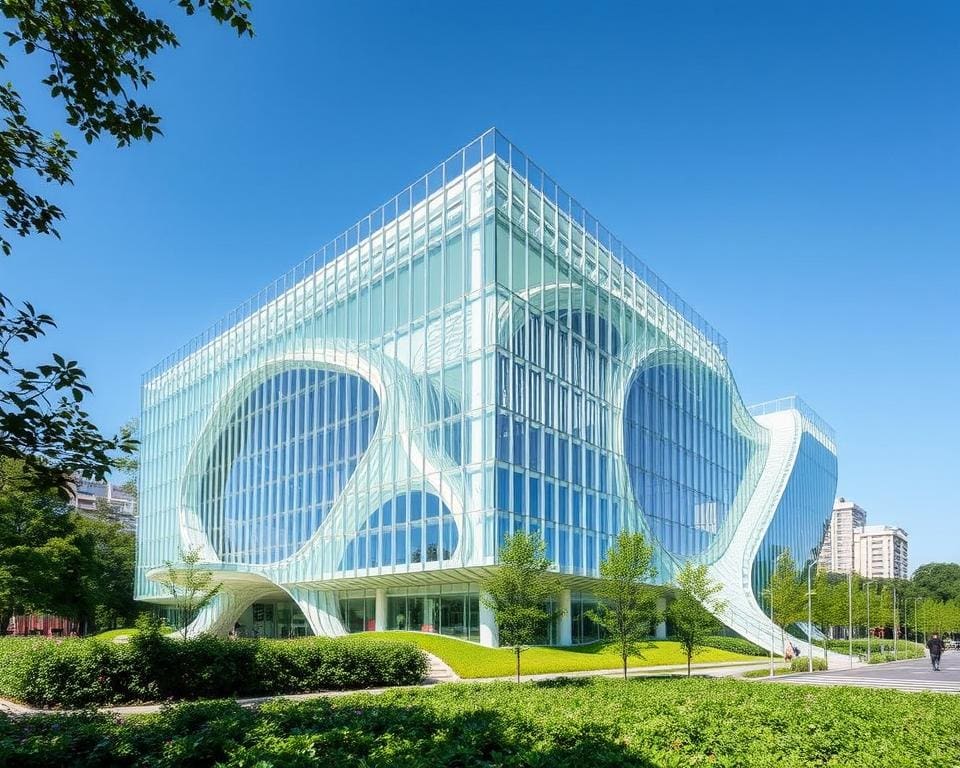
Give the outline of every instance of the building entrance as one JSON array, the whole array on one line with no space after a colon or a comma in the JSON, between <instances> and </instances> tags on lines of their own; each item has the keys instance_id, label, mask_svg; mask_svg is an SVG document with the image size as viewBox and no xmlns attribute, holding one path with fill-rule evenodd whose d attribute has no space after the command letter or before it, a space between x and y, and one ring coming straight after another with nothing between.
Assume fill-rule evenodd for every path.
<instances>
[{"instance_id":1,"label":"building entrance","mask_svg":"<svg viewBox=\"0 0 960 768\"><path fill-rule=\"evenodd\" d=\"M313 634L302 612L292 600L265 600L254 602L244 611L234 628L238 637L278 638L304 637Z\"/></svg>"}]
</instances>

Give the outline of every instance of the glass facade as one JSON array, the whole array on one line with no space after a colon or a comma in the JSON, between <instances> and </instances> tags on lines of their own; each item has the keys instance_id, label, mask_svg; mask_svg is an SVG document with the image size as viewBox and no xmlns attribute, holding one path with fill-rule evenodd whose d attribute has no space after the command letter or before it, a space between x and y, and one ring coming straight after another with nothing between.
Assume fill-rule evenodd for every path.
<instances>
[{"instance_id":1,"label":"glass facade","mask_svg":"<svg viewBox=\"0 0 960 768\"><path fill-rule=\"evenodd\" d=\"M261 590L286 590L316 632L360 631L379 626L437 631L476 640L483 625L476 587L506 534L519 530L540 533L558 572L572 584L598 576L600 562L619 530L643 530L656 545L658 578L666 582L685 560L720 564L764 495L773 519L762 552L818 537L831 504L818 507L831 482L827 458L796 461L797 484L820 490L774 494L764 479L777 435L753 418L742 402L726 361L726 341L537 166L493 129L461 150L144 377L137 597L161 600L150 573L183 549L198 549L234 592L219 603L218 627ZM585 615L589 594L578 587L567 619L572 640L587 642L596 631ZM567 635L555 626L549 639Z\"/></svg>"},{"instance_id":2,"label":"glass facade","mask_svg":"<svg viewBox=\"0 0 960 768\"><path fill-rule=\"evenodd\" d=\"M763 592L775 568L777 560L782 552L789 551L800 570L805 573L807 568L817 562L825 530L829 527L830 517L824 517L822 509L832 508L837 480L837 457L831 433L814 428L810 431L805 430L801 436L796 462L771 523L764 535L752 569L752 583L754 594L758 600L763 601Z\"/></svg>"}]
</instances>

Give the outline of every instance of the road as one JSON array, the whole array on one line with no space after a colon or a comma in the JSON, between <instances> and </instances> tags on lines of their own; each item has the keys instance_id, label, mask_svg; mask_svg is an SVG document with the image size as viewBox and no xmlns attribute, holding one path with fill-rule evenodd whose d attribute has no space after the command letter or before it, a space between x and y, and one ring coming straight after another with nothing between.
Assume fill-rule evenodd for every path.
<instances>
[{"instance_id":1,"label":"road","mask_svg":"<svg viewBox=\"0 0 960 768\"><path fill-rule=\"evenodd\" d=\"M865 666L853 669L838 669L825 672L777 677L769 682L793 684L809 684L825 686L845 685L874 688L888 688L906 691L926 691L960 693L960 651L948 651L943 655L939 672L934 672L928 659L922 659Z\"/></svg>"}]
</instances>

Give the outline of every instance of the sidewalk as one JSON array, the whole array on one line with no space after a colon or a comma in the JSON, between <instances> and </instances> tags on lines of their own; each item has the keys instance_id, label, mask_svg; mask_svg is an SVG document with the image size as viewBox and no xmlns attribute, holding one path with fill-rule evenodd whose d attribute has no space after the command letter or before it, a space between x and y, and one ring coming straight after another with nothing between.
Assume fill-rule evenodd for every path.
<instances>
[{"instance_id":1,"label":"sidewalk","mask_svg":"<svg viewBox=\"0 0 960 768\"><path fill-rule=\"evenodd\" d=\"M391 690L428 687L440 684L489 683L516 680L515 676L463 679L453 675L435 676L437 668L433 663L425 681L419 686L377 688L342 691L327 691L297 694L284 694L273 696L240 698L235 701L242 706L255 707L269 701L279 700L294 701L306 701L318 698L362 694L376 695ZM755 662L751 661L726 662L707 664L693 664L692 671L693 675L716 677L736 676L748 670L768 668L769 660ZM521 682L532 682L568 678L603 677L617 679L623 676L623 669L610 669L521 675ZM125 717L159 712L161 709L185 701L150 704L100 707L95 711ZM67 714L91 710L60 710L38 709L0 698L0 713L12 716L23 716L39 714ZM686 665L662 665L656 666L628 668L628 677L686 676Z\"/></svg>"}]
</instances>

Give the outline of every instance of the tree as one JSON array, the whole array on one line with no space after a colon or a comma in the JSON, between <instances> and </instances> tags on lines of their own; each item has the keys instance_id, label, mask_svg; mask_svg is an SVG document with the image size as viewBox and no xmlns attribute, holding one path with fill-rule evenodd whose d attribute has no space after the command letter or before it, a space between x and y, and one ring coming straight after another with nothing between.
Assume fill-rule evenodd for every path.
<instances>
[{"instance_id":1,"label":"tree","mask_svg":"<svg viewBox=\"0 0 960 768\"><path fill-rule=\"evenodd\" d=\"M835 594L827 572L818 569L812 584L811 606L814 624L818 625L823 635L823 652L825 662L828 657L828 639L835 611L834 600Z\"/></svg>"},{"instance_id":2,"label":"tree","mask_svg":"<svg viewBox=\"0 0 960 768\"><path fill-rule=\"evenodd\" d=\"M726 609L727 603L715 597L722 591L722 585L711 580L708 575L708 567L704 565L695 565L688 560L677 574L674 583L678 590L668 610L674 632L677 636L686 655L689 676L691 675L692 657L703 648L705 640L718 629L719 625L716 615Z\"/></svg>"},{"instance_id":3,"label":"tree","mask_svg":"<svg viewBox=\"0 0 960 768\"><path fill-rule=\"evenodd\" d=\"M132 591L134 573L134 535L108 519L104 509L89 515L76 512L52 490L38 490L32 471L21 462L0 458L0 628L5 629L12 615L33 612L51 613L76 620L85 628L110 628L120 622L128 622L137 616Z\"/></svg>"},{"instance_id":4,"label":"tree","mask_svg":"<svg viewBox=\"0 0 960 768\"><path fill-rule=\"evenodd\" d=\"M97 511L91 515L75 515L75 540L82 557L82 571L83 599L78 612L78 618L83 626L93 626L99 631L130 625L136 619L138 612L132 589L135 576L135 535L116 521L111 520L106 501L99 498Z\"/></svg>"},{"instance_id":5,"label":"tree","mask_svg":"<svg viewBox=\"0 0 960 768\"><path fill-rule=\"evenodd\" d=\"M119 434L120 439L131 442L131 449L116 457L113 462L113 468L122 475L123 481L120 485L121 489L138 500L139 494L137 485L140 465L139 448L139 419L133 417L120 427Z\"/></svg>"},{"instance_id":6,"label":"tree","mask_svg":"<svg viewBox=\"0 0 960 768\"><path fill-rule=\"evenodd\" d=\"M954 563L928 563L917 568L914 572L911 580L913 587L912 596L930 598L941 601L960 599L960 564Z\"/></svg>"},{"instance_id":7,"label":"tree","mask_svg":"<svg viewBox=\"0 0 960 768\"><path fill-rule=\"evenodd\" d=\"M155 80L146 62L161 50L178 45L174 32L163 20L149 17L134 0L4 0L0 8L10 27L4 32L10 49L29 57L42 57L48 62L47 75L40 81L51 97L65 106L65 124L89 144L107 134L121 147L161 134L160 118L152 108L131 97ZM112 453L132 447L122 436L104 438L81 407L90 390L80 365L59 355L34 368L15 363L12 354L15 345L39 338L55 323L26 302L18 306L0 292L0 456L26 461L41 488L56 487L66 496L69 480L76 472L102 480L110 469ZM29 122L27 109L14 85L0 84L0 213L4 227L20 236L45 233L59 237L57 226L64 212L27 183L32 180L41 186L72 184L72 163L78 154L59 130L46 135ZM177 0L177 5L189 15L204 7L217 22L229 24L239 35L252 35L249 0ZM0 250L9 255L13 247L9 238L0 234ZM0 54L0 70L9 62L7 54Z\"/></svg>"},{"instance_id":8,"label":"tree","mask_svg":"<svg viewBox=\"0 0 960 768\"><path fill-rule=\"evenodd\" d=\"M770 602L772 620L781 630L781 645L785 645L785 632L787 627L804 619L806 612L806 585L800 583L796 566L789 549L785 549L777 558L774 570L764 594Z\"/></svg>"},{"instance_id":9,"label":"tree","mask_svg":"<svg viewBox=\"0 0 960 768\"><path fill-rule=\"evenodd\" d=\"M47 315L37 313L29 303L16 308L0 293L0 457L25 462L38 489L55 488L66 498L71 478L78 473L103 480L110 468L113 452L130 452L136 443L130 435L104 438L90 420L82 405L85 397L92 391L85 380L85 372L74 362L54 354L51 361L34 367L22 367L13 363L13 351L17 345L41 337L55 322Z\"/></svg>"},{"instance_id":10,"label":"tree","mask_svg":"<svg viewBox=\"0 0 960 768\"><path fill-rule=\"evenodd\" d=\"M658 594L650 585L657 572L652 564L653 548L645 540L642 533L622 531L600 564L600 579L597 583L594 592L599 601L596 610L590 611L589 615L606 633L610 640L617 648L622 661L624 676L626 680L629 655L638 655L641 641L650 635L658 617L656 606Z\"/></svg>"},{"instance_id":11,"label":"tree","mask_svg":"<svg viewBox=\"0 0 960 768\"><path fill-rule=\"evenodd\" d=\"M50 612L71 617L80 598L80 581L81 555L72 539L74 530L69 506L53 492L37 490L34 473L21 462L0 457L0 634L5 632L12 616L33 611Z\"/></svg>"},{"instance_id":12,"label":"tree","mask_svg":"<svg viewBox=\"0 0 960 768\"><path fill-rule=\"evenodd\" d=\"M548 571L552 564L544 555L545 545L538 535L519 531L505 539L500 549L497 569L481 584L485 593L481 599L493 612L498 627L500 644L512 648L515 655L517 682L520 680L520 660L522 651L543 636L548 625L559 613L547 611L546 604L557 593L557 581Z\"/></svg>"},{"instance_id":13,"label":"tree","mask_svg":"<svg viewBox=\"0 0 960 768\"><path fill-rule=\"evenodd\" d=\"M210 570L203 568L200 550L187 550L179 549L179 562L175 564L166 560L164 564L165 573L157 580L161 587L171 598L177 623L184 639L187 638L189 625L206 606L221 592L222 583L214 583L214 575Z\"/></svg>"}]
</instances>

